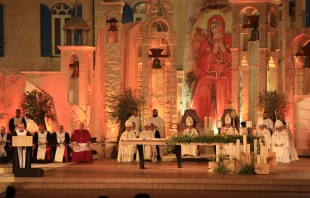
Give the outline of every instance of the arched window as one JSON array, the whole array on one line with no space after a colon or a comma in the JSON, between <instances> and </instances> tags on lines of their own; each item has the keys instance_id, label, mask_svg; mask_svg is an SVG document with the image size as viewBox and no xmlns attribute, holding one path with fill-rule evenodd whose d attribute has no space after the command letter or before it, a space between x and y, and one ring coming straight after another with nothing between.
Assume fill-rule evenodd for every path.
<instances>
[{"instance_id":1,"label":"arched window","mask_svg":"<svg viewBox=\"0 0 310 198\"><path fill-rule=\"evenodd\" d=\"M60 51L57 47L65 44L65 33L62 29L65 25L65 24L71 17L71 9L68 5L61 3L56 5L55 5L51 12L52 16L52 55L54 56L58 56L60 55Z\"/></svg>"},{"instance_id":2,"label":"arched window","mask_svg":"<svg viewBox=\"0 0 310 198\"><path fill-rule=\"evenodd\" d=\"M136 4L133 9L133 21L144 21L146 18L146 3L144 2L140 2Z\"/></svg>"}]
</instances>

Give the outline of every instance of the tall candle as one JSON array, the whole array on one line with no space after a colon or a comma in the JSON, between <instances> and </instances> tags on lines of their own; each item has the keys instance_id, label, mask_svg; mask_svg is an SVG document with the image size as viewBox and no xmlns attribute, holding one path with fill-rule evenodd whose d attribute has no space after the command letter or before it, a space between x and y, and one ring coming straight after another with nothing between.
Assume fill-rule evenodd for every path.
<instances>
[{"instance_id":1,"label":"tall candle","mask_svg":"<svg viewBox=\"0 0 310 198\"><path fill-rule=\"evenodd\" d=\"M247 136L245 135L243 135L243 152L246 152L247 138Z\"/></svg>"},{"instance_id":2,"label":"tall candle","mask_svg":"<svg viewBox=\"0 0 310 198\"><path fill-rule=\"evenodd\" d=\"M217 128L222 128L222 123L220 119L218 122L217 120Z\"/></svg>"},{"instance_id":3,"label":"tall candle","mask_svg":"<svg viewBox=\"0 0 310 198\"><path fill-rule=\"evenodd\" d=\"M204 117L204 128L207 129L208 127L207 117Z\"/></svg>"},{"instance_id":4,"label":"tall candle","mask_svg":"<svg viewBox=\"0 0 310 198\"><path fill-rule=\"evenodd\" d=\"M237 158L239 161L240 155L240 139L237 139L236 142L236 152Z\"/></svg>"},{"instance_id":5,"label":"tall candle","mask_svg":"<svg viewBox=\"0 0 310 198\"><path fill-rule=\"evenodd\" d=\"M228 154L229 152L229 157L231 161L233 158L233 143L229 143L228 146L229 144L228 148L229 150Z\"/></svg>"},{"instance_id":6,"label":"tall candle","mask_svg":"<svg viewBox=\"0 0 310 198\"><path fill-rule=\"evenodd\" d=\"M260 164L261 162L261 156L259 155L257 155L257 164Z\"/></svg>"},{"instance_id":7,"label":"tall candle","mask_svg":"<svg viewBox=\"0 0 310 198\"><path fill-rule=\"evenodd\" d=\"M208 117L208 129L212 128L211 127L211 117Z\"/></svg>"},{"instance_id":8,"label":"tall candle","mask_svg":"<svg viewBox=\"0 0 310 198\"><path fill-rule=\"evenodd\" d=\"M254 139L254 153L257 154L257 139Z\"/></svg>"},{"instance_id":9,"label":"tall candle","mask_svg":"<svg viewBox=\"0 0 310 198\"><path fill-rule=\"evenodd\" d=\"M265 145L267 148L267 150L270 149L270 145L268 141L269 140L265 140Z\"/></svg>"},{"instance_id":10,"label":"tall candle","mask_svg":"<svg viewBox=\"0 0 310 198\"><path fill-rule=\"evenodd\" d=\"M264 163L265 153L265 146L261 146L260 149L260 153L261 159L262 157L261 163Z\"/></svg>"},{"instance_id":11,"label":"tall candle","mask_svg":"<svg viewBox=\"0 0 310 198\"><path fill-rule=\"evenodd\" d=\"M220 161L219 160L219 159L220 145L216 145L216 162Z\"/></svg>"},{"instance_id":12,"label":"tall candle","mask_svg":"<svg viewBox=\"0 0 310 198\"><path fill-rule=\"evenodd\" d=\"M250 153L250 144L247 144L246 152L249 153Z\"/></svg>"}]
</instances>

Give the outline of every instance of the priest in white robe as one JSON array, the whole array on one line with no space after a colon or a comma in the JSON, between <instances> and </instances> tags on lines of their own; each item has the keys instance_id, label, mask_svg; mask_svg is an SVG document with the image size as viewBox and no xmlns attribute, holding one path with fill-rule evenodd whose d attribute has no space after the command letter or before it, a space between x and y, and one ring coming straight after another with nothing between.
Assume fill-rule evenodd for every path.
<instances>
[{"instance_id":1,"label":"priest in white robe","mask_svg":"<svg viewBox=\"0 0 310 198\"><path fill-rule=\"evenodd\" d=\"M119 145L118 155L117 160L119 162L133 162L134 160L134 155L136 151L136 145L132 145L124 144L121 142L124 140L136 139L136 135L135 134L131 129L132 125L132 121L131 120L127 120L125 124L126 129L122 134L120 138Z\"/></svg>"},{"instance_id":2,"label":"priest in white robe","mask_svg":"<svg viewBox=\"0 0 310 198\"><path fill-rule=\"evenodd\" d=\"M225 124L223 128L221 129L220 134L221 135L238 135L238 132L236 128L232 126L232 120L230 115L226 115L225 120Z\"/></svg>"},{"instance_id":3,"label":"priest in white robe","mask_svg":"<svg viewBox=\"0 0 310 198\"><path fill-rule=\"evenodd\" d=\"M15 173L16 169L21 168L31 168L32 149L32 147L12 147L13 166L13 173ZM13 132L12 136L32 136L31 133L26 130L25 129L25 125L22 123L21 123L17 125L19 127ZM12 143L14 141L12 137Z\"/></svg>"},{"instance_id":4,"label":"priest in white robe","mask_svg":"<svg viewBox=\"0 0 310 198\"><path fill-rule=\"evenodd\" d=\"M52 138L50 132L46 130L45 131L45 127L43 124L39 124L38 128L38 132L35 132L33 137L33 141L35 145L34 154L34 161L40 163L45 163L50 162L50 150L51 152L50 143L52 142Z\"/></svg>"},{"instance_id":5,"label":"priest in white robe","mask_svg":"<svg viewBox=\"0 0 310 198\"><path fill-rule=\"evenodd\" d=\"M144 160L150 160L154 162L157 161L157 155L156 146L154 145L143 145ZM146 121L144 130L140 133L139 138L142 139L154 139L155 137L155 135L151 129L150 131L150 124L147 122ZM139 161L139 155L137 155L137 161Z\"/></svg>"},{"instance_id":6,"label":"priest in white robe","mask_svg":"<svg viewBox=\"0 0 310 198\"><path fill-rule=\"evenodd\" d=\"M137 138L138 138L140 134L140 130L137 130L136 127L136 123L134 122L132 122L132 127L131 128L132 132L134 132Z\"/></svg>"},{"instance_id":7,"label":"priest in white robe","mask_svg":"<svg viewBox=\"0 0 310 198\"><path fill-rule=\"evenodd\" d=\"M186 124L187 128L183 131L183 135L188 135L192 137L193 136L197 136L199 135L196 129L194 128L193 127L193 123L194 123L192 118L188 116L186 119ZM193 156L197 156L197 145L181 145L181 152L182 156L187 155Z\"/></svg>"},{"instance_id":8,"label":"priest in white robe","mask_svg":"<svg viewBox=\"0 0 310 198\"><path fill-rule=\"evenodd\" d=\"M275 124L275 131L272 136L272 142L271 146L272 152L276 152L276 162L279 163L288 163L290 162L289 149L290 145L289 142L289 138L286 131L283 130L283 123L279 120L277 120Z\"/></svg>"},{"instance_id":9,"label":"priest in white robe","mask_svg":"<svg viewBox=\"0 0 310 198\"><path fill-rule=\"evenodd\" d=\"M266 110L263 114L263 118L259 118L257 121L256 128L257 131L259 127L258 123L260 119L263 119L264 123L264 124L266 127L270 132L272 134L274 130L274 125L273 121L269 118L269 114Z\"/></svg>"},{"instance_id":10,"label":"priest in white robe","mask_svg":"<svg viewBox=\"0 0 310 198\"><path fill-rule=\"evenodd\" d=\"M58 131L52 134L54 156L54 162L69 162L70 160L70 146L69 148L70 141L70 137L68 133L63 131L65 130L61 124Z\"/></svg>"},{"instance_id":11,"label":"priest in white robe","mask_svg":"<svg viewBox=\"0 0 310 198\"><path fill-rule=\"evenodd\" d=\"M259 141L262 145L266 146L266 142L268 145L268 149L270 149L271 139L271 134L269 130L265 127L265 123L263 118L259 118L257 124L256 137L257 135L259 137Z\"/></svg>"},{"instance_id":12,"label":"priest in white robe","mask_svg":"<svg viewBox=\"0 0 310 198\"><path fill-rule=\"evenodd\" d=\"M295 147L295 144L293 136L289 128L288 126L287 128L288 122L285 122L284 120L283 125L283 130L288 134L290 146L289 150L290 156L290 160L293 161L299 160L297 151Z\"/></svg>"},{"instance_id":13,"label":"priest in white robe","mask_svg":"<svg viewBox=\"0 0 310 198\"><path fill-rule=\"evenodd\" d=\"M140 133L141 129L141 119L139 115L138 114L138 109L136 108L135 107L132 111L132 116L128 119L135 123L136 127L136 131L137 129Z\"/></svg>"}]
</instances>

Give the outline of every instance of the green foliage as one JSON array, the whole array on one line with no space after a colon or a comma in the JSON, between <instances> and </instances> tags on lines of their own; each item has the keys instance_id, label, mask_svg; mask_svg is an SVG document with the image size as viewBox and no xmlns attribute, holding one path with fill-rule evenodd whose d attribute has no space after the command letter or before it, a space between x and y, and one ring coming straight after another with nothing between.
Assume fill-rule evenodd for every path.
<instances>
[{"instance_id":1,"label":"green foliage","mask_svg":"<svg viewBox=\"0 0 310 198\"><path fill-rule=\"evenodd\" d=\"M213 171L216 174L227 174L232 172L233 171L228 168L228 163L230 162L223 160L225 159L219 156L219 161L214 163L217 165L214 166Z\"/></svg>"},{"instance_id":2,"label":"green foliage","mask_svg":"<svg viewBox=\"0 0 310 198\"><path fill-rule=\"evenodd\" d=\"M124 123L131 116L133 108L141 108L146 102L145 98L143 96L139 96L136 90L132 90L131 88L126 88L123 93L119 91L113 94L109 95L107 99L108 103L108 107L110 108L110 112L108 112L108 118L114 123L120 123L118 122Z\"/></svg>"},{"instance_id":3,"label":"green foliage","mask_svg":"<svg viewBox=\"0 0 310 198\"><path fill-rule=\"evenodd\" d=\"M254 175L256 174L255 167L255 154L253 153L250 154L250 159L249 161L245 160L247 157L245 153L242 153L242 155L241 160L238 160L238 164L240 168L239 173L237 174L246 175Z\"/></svg>"},{"instance_id":4,"label":"green foliage","mask_svg":"<svg viewBox=\"0 0 310 198\"><path fill-rule=\"evenodd\" d=\"M285 114L287 111L289 107L289 102L288 102L284 93L279 93L275 90L273 91L266 91L260 92L258 98L256 108L259 113L259 115L262 115L264 111L268 111L269 113L269 117L274 121L276 121L276 115L275 111L280 112Z\"/></svg>"},{"instance_id":5,"label":"green foliage","mask_svg":"<svg viewBox=\"0 0 310 198\"><path fill-rule=\"evenodd\" d=\"M56 120L56 116L53 112L52 110L54 106L54 104L51 96L43 90L42 91L32 90L31 92L27 92L22 95L20 99L20 106L23 111L30 115L33 120L38 124L42 123L45 124L45 119L43 118L47 118L49 120L54 121Z\"/></svg>"},{"instance_id":6,"label":"green foliage","mask_svg":"<svg viewBox=\"0 0 310 198\"><path fill-rule=\"evenodd\" d=\"M243 136L241 135L228 135L222 136L224 135L218 135L208 136L206 135L192 136L181 134L177 134L179 135L172 136L168 138L165 142L165 145L164 149L165 153L168 153L175 148L176 143L210 143L208 144L216 143L236 143L236 140L239 139L241 144L243 143ZM248 135L247 138L247 143L250 144L252 149L254 148L254 139L258 139L258 137L253 135Z\"/></svg>"}]
</instances>

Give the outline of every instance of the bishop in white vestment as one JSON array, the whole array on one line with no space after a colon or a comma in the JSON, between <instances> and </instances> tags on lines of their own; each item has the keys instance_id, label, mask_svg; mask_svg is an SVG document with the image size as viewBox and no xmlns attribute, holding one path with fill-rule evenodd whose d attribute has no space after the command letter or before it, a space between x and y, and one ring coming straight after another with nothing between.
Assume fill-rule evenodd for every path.
<instances>
[{"instance_id":1,"label":"bishop in white vestment","mask_svg":"<svg viewBox=\"0 0 310 198\"><path fill-rule=\"evenodd\" d=\"M221 129L220 134L221 135L238 135L238 133L237 129L233 127L231 123L232 123L232 119L231 119L230 115L226 115L225 120L225 124L223 128Z\"/></svg>"},{"instance_id":2,"label":"bishop in white vestment","mask_svg":"<svg viewBox=\"0 0 310 198\"><path fill-rule=\"evenodd\" d=\"M269 118L269 114L266 110L263 114L263 118L258 119L257 122L256 126L256 130L258 130L259 125L258 123L260 119L263 119L264 124L270 132L272 134L274 129L274 125L273 121Z\"/></svg>"},{"instance_id":3,"label":"bishop in white vestment","mask_svg":"<svg viewBox=\"0 0 310 198\"><path fill-rule=\"evenodd\" d=\"M136 135L135 134L131 129L132 125L132 121L131 120L127 120L125 124L126 129L122 134L120 138L119 145L118 155L117 160L119 162L133 162L134 160L134 155L136 151L136 145L132 145L124 144L122 142L123 140L136 139Z\"/></svg>"},{"instance_id":4,"label":"bishop in white vestment","mask_svg":"<svg viewBox=\"0 0 310 198\"><path fill-rule=\"evenodd\" d=\"M193 127L193 119L191 117L187 117L186 120L186 122L187 128L183 131L183 135L196 136L198 136L199 135L196 129L194 128ZM181 152L182 156L185 155L197 156L197 145L181 145Z\"/></svg>"},{"instance_id":5,"label":"bishop in white vestment","mask_svg":"<svg viewBox=\"0 0 310 198\"><path fill-rule=\"evenodd\" d=\"M290 162L289 149L290 145L289 142L289 138L287 134L287 132L283 131L283 123L279 120L277 120L275 124L275 131L272 136L272 144L271 146L272 152L276 152L276 162L279 163L288 163Z\"/></svg>"},{"instance_id":6,"label":"bishop in white vestment","mask_svg":"<svg viewBox=\"0 0 310 198\"><path fill-rule=\"evenodd\" d=\"M263 118L259 118L257 124L258 126L256 131L256 135L260 138L260 142L264 144L266 147L266 142L268 145L268 149L270 149L271 139L271 134L269 130L265 127L265 123Z\"/></svg>"},{"instance_id":7,"label":"bishop in white vestment","mask_svg":"<svg viewBox=\"0 0 310 198\"><path fill-rule=\"evenodd\" d=\"M154 162L157 161L157 157L156 146L154 145L143 145L144 160L150 160ZM145 126L145 130L142 131L139 136L140 139L154 139L155 137L155 135L151 129L150 131L150 126L148 122L146 122ZM139 155L135 155L137 156L137 161L139 161Z\"/></svg>"}]
</instances>

